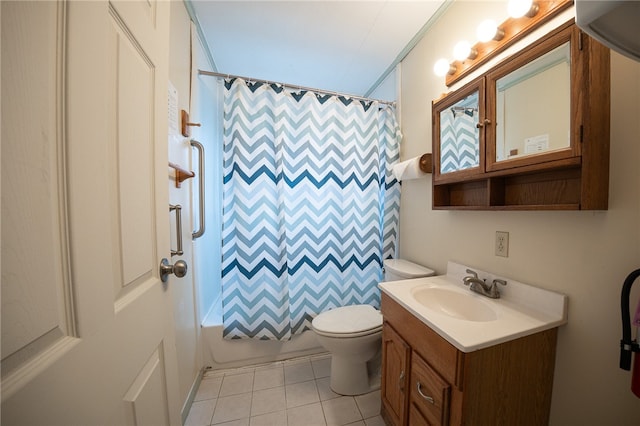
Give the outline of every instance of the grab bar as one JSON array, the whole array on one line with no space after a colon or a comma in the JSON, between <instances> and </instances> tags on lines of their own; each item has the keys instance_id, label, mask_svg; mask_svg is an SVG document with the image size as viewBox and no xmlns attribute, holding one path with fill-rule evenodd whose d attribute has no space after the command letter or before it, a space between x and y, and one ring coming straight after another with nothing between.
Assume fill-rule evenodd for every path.
<instances>
[{"instance_id":1,"label":"grab bar","mask_svg":"<svg viewBox=\"0 0 640 426\"><path fill-rule=\"evenodd\" d=\"M175 205L170 204L169 207L170 212L176 210L176 232L177 250L171 250L171 256L179 255L183 255L182 238L181 207L179 204Z\"/></svg>"},{"instance_id":2,"label":"grab bar","mask_svg":"<svg viewBox=\"0 0 640 426\"><path fill-rule=\"evenodd\" d=\"M194 240L200 237L204 234L205 230L205 197L204 164L204 149L203 145L199 142L195 140L191 140L190 144L198 150L199 154L198 166L199 168L199 230L192 232L192 239Z\"/></svg>"}]
</instances>

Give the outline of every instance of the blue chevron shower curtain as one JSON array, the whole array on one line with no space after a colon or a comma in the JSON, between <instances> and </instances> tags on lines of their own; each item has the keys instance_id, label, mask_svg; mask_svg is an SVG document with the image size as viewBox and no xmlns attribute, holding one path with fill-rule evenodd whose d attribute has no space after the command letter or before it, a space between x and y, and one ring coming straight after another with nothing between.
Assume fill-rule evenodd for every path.
<instances>
[{"instance_id":1,"label":"blue chevron shower curtain","mask_svg":"<svg viewBox=\"0 0 640 426\"><path fill-rule=\"evenodd\" d=\"M284 340L309 328L311 320L319 313L330 308L354 304L369 304L378 307L380 298L377 284L382 278L382 260L394 256L399 214L400 184L392 177L391 166L398 161L400 135L393 109L374 102L365 104L340 97L303 92L293 93L275 85L248 84L240 78L225 82L224 123L222 285L224 337Z\"/></svg>"}]
</instances>

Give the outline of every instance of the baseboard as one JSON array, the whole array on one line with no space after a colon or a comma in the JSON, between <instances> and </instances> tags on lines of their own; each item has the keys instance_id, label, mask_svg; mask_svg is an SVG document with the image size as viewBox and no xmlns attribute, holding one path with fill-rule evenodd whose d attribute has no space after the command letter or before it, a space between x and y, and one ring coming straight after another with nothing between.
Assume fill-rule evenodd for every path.
<instances>
[{"instance_id":1,"label":"baseboard","mask_svg":"<svg viewBox=\"0 0 640 426\"><path fill-rule=\"evenodd\" d=\"M189 413L202 379L207 367L205 367L200 370L193 383L189 392L186 400L183 406L181 414L182 424L183 425L186 423L186 419Z\"/></svg>"}]
</instances>

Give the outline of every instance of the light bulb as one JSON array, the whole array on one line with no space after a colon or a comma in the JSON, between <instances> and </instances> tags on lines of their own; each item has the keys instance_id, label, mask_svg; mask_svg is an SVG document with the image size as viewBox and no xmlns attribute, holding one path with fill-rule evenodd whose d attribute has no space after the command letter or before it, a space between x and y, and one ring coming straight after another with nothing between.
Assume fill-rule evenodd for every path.
<instances>
[{"instance_id":1,"label":"light bulb","mask_svg":"<svg viewBox=\"0 0 640 426\"><path fill-rule=\"evenodd\" d=\"M493 39L501 39L504 34L504 32L498 28L497 24L494 20L488 19L478 25L476 33L477 37L480 42L487 42Z\"/></svg>"},{"instance_id":2,"label":"light bulb","mask_svg":"<svg viewBox=\"0 0 640 426\"><path fill-rule=\"evenodd\" d=\"M437 61L436 62L433 69L435 74L440 77L442 77L449 73L453 73L451 71L452 67L449 63L447 59L442 58ZM455 72L455 67L453 71Z\"/></svg>"},{"instance_id":3,"label":"light bulb","mask_svg":"<svg viewBox=\"0 0 640 426\"><path fill-rule=\"evenodd\" d=\"M477 56L477 52L471 46L469 42L465 41L460 41L454 46L453 55L456 60L462 61L468 58L473 60Z\"/></svg>"},{"instance_id":4,"label":"light bulb","mask_svg":"<svg viewBox=\"0 0 640 426\"><path fill-rule=\"evenodd\" d=\"M513 18L518 18L522 17L526 15L532 17L537 13L537 8L535 4L534 6L533 0L509 0L507 7L509 16ZM533 15L530 14L533 13Z\"/></svg>"}]
</instances>

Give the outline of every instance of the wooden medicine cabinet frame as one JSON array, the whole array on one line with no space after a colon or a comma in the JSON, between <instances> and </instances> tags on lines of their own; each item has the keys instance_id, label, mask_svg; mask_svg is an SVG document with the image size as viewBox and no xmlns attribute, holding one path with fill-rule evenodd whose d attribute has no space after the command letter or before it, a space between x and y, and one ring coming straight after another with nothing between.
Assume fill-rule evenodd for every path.
<instances>
[{"instance_id":1,"label":"wooden medicine cabinet frame","mask_svg":"<svg viewBox=\"0 0 640 426\"><path fill-rule=\"evenodd\" d=\"M606 210L608 206L610 116L610 50L579 30L572 20L555 29L497 65L480 77L461 88L432 103L434 169L433 182L433 208L437 210ZM570 146L564 149L496 161L496 82L500 78L567 42L570 42ZM479 89L479 134L480 164L476 168L441 174L440 113L473 91Z\"/></svg>"}]
</instances>

